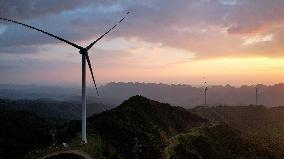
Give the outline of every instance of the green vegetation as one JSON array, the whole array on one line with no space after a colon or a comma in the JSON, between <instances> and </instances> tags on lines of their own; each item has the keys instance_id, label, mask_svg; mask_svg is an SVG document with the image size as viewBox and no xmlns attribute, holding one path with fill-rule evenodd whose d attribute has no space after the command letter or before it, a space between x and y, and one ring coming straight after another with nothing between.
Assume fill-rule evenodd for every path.
<instances>
[{"instance_id":1,"label":"green vegetation","mask_svg":"<svg viewBox=\"0 0 284 159\"><path fill-rule=\"evenodd\" d=\"M239 132L236 131L225 125L211 125L205 127L199 128L189 133L179 135L170 140L170 144L166 149L164 158L171 159L183 159L187 158L198 159L236 159L243 158L250 159L254 158L263 159L275 159L280 158L277 154L273 153L262 147L258 145L252 143L245 139L240 136Z\"/></svg>"},{"instance_id":2,"label":"green vegetation","mask_svg":"<svg viewBox=\"0 0 284 159\"><path fill-rule=\"evenodd\" d=\"M164 148L167 146L169 138L178 134L186 132L194 127L198 127L207 122L207 120L191 113L185 109L178 107L173 107L168 104L164 104L150 100L141 96L134 96L129 99L116 108L93 116L88 119L88 144L84 145L81 145L79 136L77 135L80 130L80 123L75 121L66 125L61 129L60 134L65 134L65 137L59 137L64 141L69 141L70 147L69 149L80 150L86 152L95 158L133 158L137 157L142 158L160 158L164 152ZM50 152L48 149L47 150L37 151L41 153L35 154L29 154L26 158L37 158L31 156L41 156Z\"/></svg>"},{"instance_id":3,"label":"green vegetation","mask_svg":"<svg viewBox=\"0 0 284 159\"><path fill-rule=\"evenodd\" d=\"M77 138L72 139L70 143L71 147L69 148L73 149L78 150L85 152L94 158L98 159L107 158L119 158L120 154L109 144L105 141L99 136L93 134L89 134L91 135L88 135L88 143L84 145L81 144L81 140L80 136L75 137Z\"/></svg>"},{"instance_id":4,"label":"green vegetation","mask_svg":"<svg viewBox=\"0 0 284 159\"><path fill-rule=\"evenodd\" d=\"M124 158L134 158L137 154L133 152L139 153L140 158L160 158L164 148L167 144L167 139L179 133L185 132L189 130L193 127L199 126L208 121L196 115L195 115L180 107L173 107L168 104L164 104L150 100L141 96L134 96L129 99L116 108L97 115L92 116L89 120L89 124L90 132L98 134L105 140L116 148L121 153ZM139 150L135 150L135 145L142 145L136 148Z\"/></svg>"},{"instance_id":5,"label":"green vegetation","mask_svg":"<svg viewBox=\"0 0 284 159\"><path fill-rule=\"evenodd\" d=\"M256 158L263 159L278 159L283 158L281 149L272 148L266 143L259 139L258 136L266 136L279 134L281 132L281 119L284 117L277 117L278 113L282 110L280 107L274 110L263 107L229 108L219 107L215 108L199 107L189 111L183 108L170 106L169 104L160 103L141 96L135 96L130 98L117 107L99 114L94 115L88 118L88 144L82 145L80 137L80 121L71 121L67 123L50 121L25 112L16 112L5 117L1 117L1 126L6 126L8 131L14 132L10 135L13 140L8 140L4 134L9 132L5 130L1 130L0 138L1 144L4 143L9 146L13 145L20 138L26 138L19 149L20 153L15 154L15 149L12 147L3 150L10 152L8 158L21 158L25 154L24 159L36 159L43 156L57 152L66 152L74 151L84 152L96 159L111 159L143 158L152 159L160 158L171 159L237 159L241 158L248 159L252 159ZM50 123L52 123L53 129L57 129L55 145L52 146L52 139L49 133L50 127ZM258 130L265 130L265 126L261 127L262 124L270 127L269 133L256 131ZM69 148L63 148L62 143L68 143ZM7 158L6 154L1 153L0 159L3 156Z\"/></svg>"},{"instance_id":6,"label":"green vegetation","mask_svg":"<svg viewBox=\"0 0 284 159\"><path fill-rule=\"evenodd\" d=\"M81 104L82 103L73 101L73 102L58 101L42 100L18 100L0 99L0 110L19 111L24 111L33 113L39 116L44 117L49 119L70 120L80 120L81 118ZM103 111L111 108L112 107L107 105L96 103L90 103L87 105L88 109L87 116L90 116L96 113L99 113Z\"/></svg>"},{"instance_id":7,"label":"green vegetation","mask_svg":"<svg viewBox=\"0 0 284 159\"><path fill-rule=\"evenodd\" d=\"M35 115L34 114L20 111L1 111L0 120L0 158L18 159L22 157L26 153L35 149L46 147L52 140L49 134L50 130L53 126L52 122L46 120Z\"/></svg>"},{"instance_id":8,"label":"green vegetation","mask_svg":"<svg viewBox=\"0 0 284 159\"><path fill-rule=\"evenodd\" d=\"M238 106L232 107L228 106L208 107L197 107L189 111L194 112L208 119L212 122L224 123L237 130L239 130L242 135L248 140L259 145L261 145L281 156L281 158L284 158L284 107L275 107L269 108L262 106L249 106Z\"/></svg>"}]
</instances>

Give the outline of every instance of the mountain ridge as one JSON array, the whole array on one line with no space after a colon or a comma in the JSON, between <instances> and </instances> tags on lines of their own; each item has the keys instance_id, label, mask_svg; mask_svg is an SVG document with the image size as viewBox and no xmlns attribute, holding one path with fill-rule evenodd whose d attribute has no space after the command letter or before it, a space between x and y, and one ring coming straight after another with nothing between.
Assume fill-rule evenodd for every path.
<instances>
[{"instance_id":1,"label":"mountain ridge","mask_svg":"<svg viewBox=\"0 0 284 159\"><path fill-rule=\"evenodd\" d=\"M88 144L84 145L81 144L80 130L80 121L72 121L59 125L55 125L57 130L56 141L56 145L51 145L40 150L36 150L32 151L25 156L25 159L33 159L41 157L45 154L50 154L52 150L56 151L65 150L62 146L63 142L68 143L70 150L79 150L85 152L94 158L100 158L104 159L113 158L121 159L132 158L141 158L154 159L158 158L165 159L182 159L186 158L203 159L212 159L245 158L250 159L257 158L262 159L273 158L277 159L283 157L279 152L253 140L249 140L241 131L225 123L217 123L205 118L197 113L180 107L172 106L170 104L158 102L139 95L136 95L125 101L115 108L93 115L87 119ZM52 141L49 134L49 143ZM0 130L5 133L5 130Z\"/></svg>"}]
</instances>

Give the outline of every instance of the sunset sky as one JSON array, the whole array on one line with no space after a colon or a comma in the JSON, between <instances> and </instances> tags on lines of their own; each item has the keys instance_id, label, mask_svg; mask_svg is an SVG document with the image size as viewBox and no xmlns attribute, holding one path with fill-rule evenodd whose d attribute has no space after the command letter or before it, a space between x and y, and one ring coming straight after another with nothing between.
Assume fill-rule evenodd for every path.
<instances>
[{"instance_id":1,"label":"sunset sky","mask_svg":"<svg viewBox=\"0 0 284 159\"><path fill-rule=\"evenodd\" d=\"M106 31L129 11L131 12L124 22L91 49L89 53L94 69L96 81L100 84L115 81L178 83L201 85L205 80L210 84L230 84L238 86L244 84L250 85L259 83L266 84L272 84L284 82L284 0L151 0L21 0L0 0L0 17L16 20L38 27L82 46L86 46ZM0 21L0 83L13 84L80 84L81 76L81 57L78 50L55 39L38 32L20 26ZM89 84L92 80L88 75Z\"/></svg>"}]
</instances>

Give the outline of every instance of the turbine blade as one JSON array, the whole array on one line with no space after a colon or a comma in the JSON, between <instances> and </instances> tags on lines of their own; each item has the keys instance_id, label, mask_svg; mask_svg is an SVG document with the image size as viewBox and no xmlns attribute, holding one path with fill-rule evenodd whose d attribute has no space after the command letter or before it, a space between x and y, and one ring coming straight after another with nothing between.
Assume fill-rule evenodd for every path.
<instances>
[{"instance_id":1,"label":"turbine blade","mask_svg":"<svg viewBox=\"0 0 284 159\"><path fill-rule=\"evenodd\" d=\"M86 53L86 59L90 70L93 82L95 86L96 91L98 96L100 96L98 91L96 83L93 72L90 60L88 53Z\"/></svg>"},{"instance_id":2,"label":"turbine blade","mask_svg":"<svg viewBox=\"0 0 284 159\"><path fill-rule=\"evenodd\" d=\"M95 44L100 40L112 30L122 22L130 12L127 12L125 16L117 23L111 28L97 39L88 46L85 48L88 50L92 48L94 44Z\"/></svg>"},{"instance_id":3,"label":"turbine blade","mask_svg":"<svg viewBox=\"0 0 284 159\"><path fill-rule=\"evenodd\" d=\"M10 22L24 26L38 31L42 33L46 34L57 39L66 43L74 47L79 49L83 49L83 47L77 45L71 42L59 37L47 32L35 27L19 22L12 20L4 18L1 18L0 16L0 20L2 20Z\"/></svg>"}]
</instances>

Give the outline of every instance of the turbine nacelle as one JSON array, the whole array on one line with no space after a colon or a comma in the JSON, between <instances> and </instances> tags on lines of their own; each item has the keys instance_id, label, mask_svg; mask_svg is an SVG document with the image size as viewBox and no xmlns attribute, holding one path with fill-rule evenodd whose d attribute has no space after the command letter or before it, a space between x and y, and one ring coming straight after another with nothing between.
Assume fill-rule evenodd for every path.
<instances>
[{"instance_id":1,"label":"turbine nacelle","mask_svg":"<svg viewBox=\"0 0 284 159\"><path fill-rule=\"evenodd\" d=\"M81 48L79 52L81 54L85 54L85 56L88 52L89 51L85 48Z\"/></svg>"}]
</instances>

